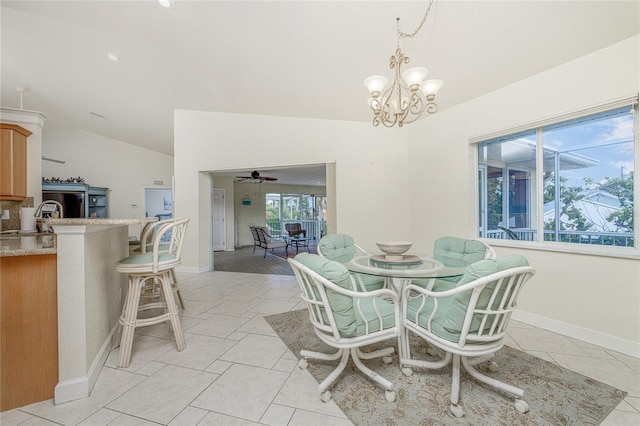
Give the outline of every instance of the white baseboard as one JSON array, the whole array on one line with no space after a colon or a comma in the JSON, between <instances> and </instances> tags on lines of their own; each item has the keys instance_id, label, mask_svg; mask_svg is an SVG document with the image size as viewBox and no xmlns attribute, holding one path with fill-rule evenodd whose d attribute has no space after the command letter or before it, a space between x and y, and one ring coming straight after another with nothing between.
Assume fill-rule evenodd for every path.
<instances>
[{"instance_id":1,"label":"white baseboard","mask_svg":"<svg viewBox=\"0 0 640 426\"><path fill-rule=\"evenodd\" d=\"M512 315L512 319L563 335L622 353L633 357L640 358L640 343L632 341L574 325L517 309Z\"/></svg>"},{"instance_id":2,"label":"white baseboard","mask_svg":"<svg viewBox=\"0 0 640 426\"><path fill-rule=\"evenodd\" d=\"M112 329L106 339L88 371L86 376L82 376L59 382L56 386L54 392L54 404L59 404L79 399L88 397L92 390L111 350L113 337L118 328L118 323Z\"/></svg>"}]
</instances>

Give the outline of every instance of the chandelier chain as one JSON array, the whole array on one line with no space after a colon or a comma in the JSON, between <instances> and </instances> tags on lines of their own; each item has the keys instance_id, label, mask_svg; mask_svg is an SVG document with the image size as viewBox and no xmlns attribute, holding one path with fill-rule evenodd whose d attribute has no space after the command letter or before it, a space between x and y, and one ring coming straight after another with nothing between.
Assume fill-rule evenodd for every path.
<instances>
[{"instance_id":1,"label":"chandelier chain","mask_svg":"<svg viewBox=\"0 0 640 426\"><path fill-rule=\"evenodd\" d=\"M399 48L399 44L400 38L414 38L422 28L427 18L430 13L431 7L433 3L433 0L430 0L426 11L424 15L422 20L417 28L411 33L405 33L400 30L400 17L396 18L397 32L398 46Z\"/></svg>"}]
</instances>

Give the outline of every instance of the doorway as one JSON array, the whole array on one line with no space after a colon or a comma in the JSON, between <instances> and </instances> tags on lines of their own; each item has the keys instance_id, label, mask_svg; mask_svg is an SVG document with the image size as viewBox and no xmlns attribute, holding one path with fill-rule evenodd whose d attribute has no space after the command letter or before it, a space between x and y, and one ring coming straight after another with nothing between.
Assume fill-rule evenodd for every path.
<instances>
[{"instance_id":1,"label":"doorway","mask_svg":"<svg viewBox=\"0 0 640 426\"><path fill-rule=\"evenodd\" d=\"M225 189L212 189L212 241L213 251L226 251L226 218L225 211L226 207L225 202Z\"/></svg>"},{"instance_id":2,"label":"doorway","mask_svg":"<svg viewBox=\"0 0 640 426\"><path fill-rule=\"evenodd\" d=\"M159 220L171 218L173 215L173 208L172 191L170 187L155 187L151 188L145 188L145 217L158 217Z\"/></svg>"}]
</instances>

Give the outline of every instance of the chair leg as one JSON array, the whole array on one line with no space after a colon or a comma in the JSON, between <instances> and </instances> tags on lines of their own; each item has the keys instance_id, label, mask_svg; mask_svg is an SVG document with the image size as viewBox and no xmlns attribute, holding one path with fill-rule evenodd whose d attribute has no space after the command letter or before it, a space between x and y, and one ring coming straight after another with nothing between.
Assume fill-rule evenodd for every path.
<instances>
[{"instance_id":1,"label":"chair leg","mask_svg":"<svg viewBox=\"0 0 640 426\"><path fill-rule=\"evenodd\" d=\"M360 348L340 349L333 353L325 353L302 350L300 353L304 360L311 358L327 361L331 361L340 358L339 364L322 382L318 387L323 402L328 402L331 398L330 392L326 391L329 387L339 376L345 368L350 356L358 369L385 389L385 396L388 401L393 402L396 398L395 390L393 392L393 383L378 374L363 364L361 359L371 359L381 357L386 357L394 353L394 348L390 347L366 353L361 351ZM301 368L306 368L306 362L300 364ZM384 362L389 362L390 358L387 360L383 358Z\"/></svg>"},{"instance_id":2,"label":"chair leg","mask_svg":"<svg viewBox=\"0 0 640 426\"><path fill-rule=\"evenodd\" d=\"M362 363L361 359L371 359L381 357L385 357L394 353L394 347L391 347L367 353L363 353L359 348L353 348L350 350L353 361L358 368L369 377L382 386L385 390L390 391L393 387L393 383L378 374L367 367Z\"/></svg>"},{"instance_id":3,"label":"chair leg","mask_svg":"<svg viewBox=\"0 0 640 426\"><path fill-rule=\"evenodd\" d=\"M128 282L128 289L123 308L123 311L119 321L121 330L120 335L120 349L117 366L121 368L125 368L129 366L135 329L135 324L137 318L141 287L145 280L139 276L129 275Z\"/></svg>"},{"instance_id":4,"label":"chair leg","mask_svg":"<svg viewBox=\"0 0 640 426\"><path fill-rule=\"evenodd\" d=\"M175 300L171 284L171 276L170 272L166 271L161 274L159 278L163 295L167 306L167 314L176 340L177 350L182 351L186 346L186 342L182 330L178 313L178 309Z\"/></svg>"},{"instance_id":5,"label":"chair leg","mask_svg":"<svg viewBox=\"0 0 640 426\"><path fill-rule=\"evenodd\" d=\"M524 394L524 390L500 381L496 379L486 376L479 372L466 357L462 357L462 363L465 369L471 376L480 381L493 387L501 390L512 395L517 398L521 398Z\"/></svg>"},{"instance_id":6,"label":"chair leg","mask_svg":"<svg viewBox=\"0 0 640 426\"><path fill-rule=\"evenodd\" d=\"M178 285L178 281L176 273L174 269L171 269L172 288L174 289L178 297L180 304L180 306L184 311L185 307L184 302L180 292L180 289Z\"/></svg>"},{"instance_id":7,"label":"chair leg","mask_svg":"<svg viewBox=\"0 0 640 426\"><path fill-rule=\"evenodd\" d=\"M464 415L462 408L458 404L459 400L460 388L460 365L461 355L453 355L452 370L451 390L450 395L451 405L450 409L454 416L458 418Z\"/></svg>"}]
</instances>

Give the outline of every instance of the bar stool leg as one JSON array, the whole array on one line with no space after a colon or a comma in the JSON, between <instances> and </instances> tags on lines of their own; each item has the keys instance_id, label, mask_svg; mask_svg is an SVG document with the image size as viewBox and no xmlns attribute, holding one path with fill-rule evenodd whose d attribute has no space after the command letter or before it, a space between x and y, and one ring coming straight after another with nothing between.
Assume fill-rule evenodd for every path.
<instances>
[{"instance_id":1,"label":"bar stool leg","mask_svg":"<svg viewBox=\"0 0 640 426\"><path fill-rule=\"evenodd\" d=\"M175 286L177 295L180 303L180 306L184 311L185 307L184 302L181 295L180 290L178 286L178 281L177 276L175 272L175 269L171 269L172 286Z\"/></svg>"},{"instance_id":2,"label":"bar stool leg","mask_svg":"<svg viewBox=\"0 0 640 426\"><path fill-rule=\"evenodd\" d=\"M161 286L161 290L167 305L167 314L176 340L177 350L181 351L186 348L186 344L182 330L178 313L178 308L175 301L172 288L172 279L170 270L160 273L159 279Z\"/></svg>"},{"instance_id":3,"label":"bar stool leg","mask_svg":"<svg viewBox=\"0 0 640 426\"><path fill-rule=\"evenodd\" d=\"M141 288L146 278L141 276L130 274L128 280L128 289L120 321L121 334L120 341L120 349L117 366L121 368L125 368L129 366L132 347L136 324Z\"/></svg>"}]
</instances>

